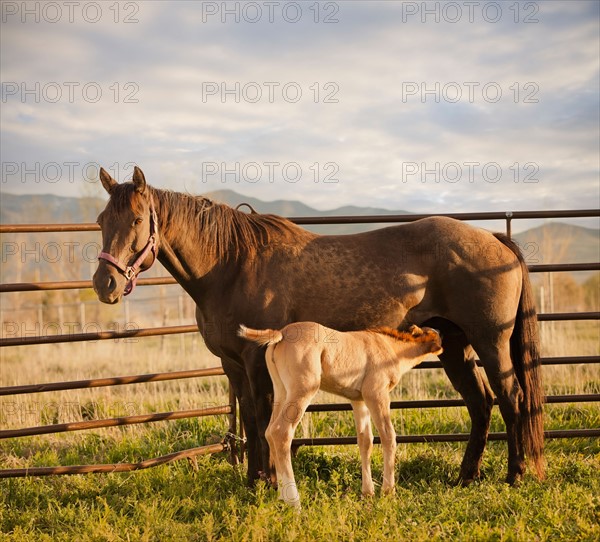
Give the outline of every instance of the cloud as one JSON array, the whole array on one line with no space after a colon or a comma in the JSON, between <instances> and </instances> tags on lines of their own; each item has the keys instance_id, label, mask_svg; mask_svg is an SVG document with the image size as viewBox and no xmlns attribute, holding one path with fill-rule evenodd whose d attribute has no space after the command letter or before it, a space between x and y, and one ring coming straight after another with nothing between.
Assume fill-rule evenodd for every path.
<instances>
[{"instance_id":1,"label":"cloud","mask_svg":"<svg viewBox=\"0 0 600 542\"><path fill-rule=\"evenodd\" d=\"M91 24L76 14L74 22L24 22L12 16L2 26L3 109L1 129L3 171L2 190L26 193L46 192L73 195L75 183L71 180L33 182L22 170L37 164L78 162L77 172L93 161L120 169L123 179L131 162L139 163L156 186L203 192L227 187L263 199L293 198L322 209L346 205L369 205L426 212L589 207L599 200L598 175L599 119L598 6L593 2L499 4L503 12L495 23L492 3L353 2L301 3L302 17L294 23L294 3L142 2L135 13L110 11L104 3L101 21ZM301 166L301 179L291 180L292 164ZM501 179L490 181L493 165L499 165ZM457 5L463 12L457 21L451 5ZM54 102L57 85L64 96ZM125 25L126 16L139 20ZM563 190L566 180L574 190Z\"/></svg>"}]
</instances>

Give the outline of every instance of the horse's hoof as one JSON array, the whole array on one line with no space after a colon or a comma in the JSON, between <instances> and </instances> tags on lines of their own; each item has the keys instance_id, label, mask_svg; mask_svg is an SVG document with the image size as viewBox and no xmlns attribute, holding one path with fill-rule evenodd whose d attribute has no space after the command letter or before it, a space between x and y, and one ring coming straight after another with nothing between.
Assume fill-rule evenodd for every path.
<instances>
[{"instance_id":1,"label":"horse's hoof","mask_svg":"<svg viewBox=\"0 0 600 542\"><path fill-rule=\"evenodd\" d=\"M466 477L460 476L454 483L455 486L460 487L467 487L471 485L475 482L479 480L479 476L472 476Z\"/></svg>"},{"instance_id":2,"label":"horse's hoof","mask_svg":"<svg viewBox=\"0 0 600 542\"><path fill-rule=\"evenodd\" d=\"M515 488L520 486L523 480L523 476L520 472L515 474L509 474L506 479L506 483Z\"/></svg>"},{"instance_id":3,"label":"horse's hoof","mask_svg":"<svg viewBox=\"0 0 600 542\"><path fill-rule=\"evenodd\" d=\"M479 470L478 472L473 472L466 474L461 473L457 479L454 484L456 486L463 487L467 487L475 482L479 481L483 478Z\"/></svg>"},{"instance_id":4,"label":"horse's hoof","mask_svg":"<svg viewBox=\"0 0 600 542\"><path fill-rule=\"evenodd\" d=\"M506 479L506 483L514 487L519 486L523 479L525 472L525 464L520 463L513 466L509 465L508 472Z\"/></svg>"}]
</instances>

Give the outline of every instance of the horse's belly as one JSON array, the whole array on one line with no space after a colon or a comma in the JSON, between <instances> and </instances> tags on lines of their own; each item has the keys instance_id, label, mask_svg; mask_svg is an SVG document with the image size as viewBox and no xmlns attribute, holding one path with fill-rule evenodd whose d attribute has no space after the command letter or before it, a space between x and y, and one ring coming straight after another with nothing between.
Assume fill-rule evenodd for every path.
<instances>
[{"instance_id":1,"label":"horse's belly","mask_svg":"<svg viewBox=\"0 0 600 542\"><path fill-rule=\"evenodd\" d=\"M329 393L339 396L343 397L350 400L362 400L362 393L360 389L357 389L355 385L348 386L343 383L337 382L330 382L322 381L320 389Z\"/></svg>"},{"instance_id":2,"label":"horse's belly","mask_svg":"<svg viewBox=\"0 0 600 542\"><path fill-rule=\"evenodd\" d=\"M343 359L344 356L330 356L324 355L322 359L322 368L320 388L324 391L353 400L362 399L362 386L364 378L364 362L359 357L356 359Z\"/></svg>"}]
</instances>

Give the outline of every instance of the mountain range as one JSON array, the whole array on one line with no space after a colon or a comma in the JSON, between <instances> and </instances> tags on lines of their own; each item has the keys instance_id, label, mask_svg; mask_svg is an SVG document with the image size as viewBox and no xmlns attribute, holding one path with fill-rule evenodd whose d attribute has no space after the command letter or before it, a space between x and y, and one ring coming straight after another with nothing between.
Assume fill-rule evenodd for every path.
<instances>
[{"instance_id":1,"label":"mountain range","mask_svg":"<svg viewBox=\"0 0 600 542\"><path fill-rule=\"evenodd\" d=\"M564 222L548 222L540 226L515 234L514 238L520 246L528 263L584 263L600 261L600 230L572 225ZM52 195L17 195L3 192L0 198L0 224L39 223L94 222L98 214L105 206L105 200L98 198L63 197ZM326 211L317 210L298 201L280 200L268 202L242 195L230 190L222 190L204 194L209 198L234 207L242 203L247 203L258 212L297 217L411 214L406 211L400 210L393 211L379 208L368 207L346 206ZM341 224L343 225L309 226L309 229L325 234L345 234L368 230L386 226L379 224ZM577 273L577 280L584 280L590 273Z\"/></svg>"}]
</instances>

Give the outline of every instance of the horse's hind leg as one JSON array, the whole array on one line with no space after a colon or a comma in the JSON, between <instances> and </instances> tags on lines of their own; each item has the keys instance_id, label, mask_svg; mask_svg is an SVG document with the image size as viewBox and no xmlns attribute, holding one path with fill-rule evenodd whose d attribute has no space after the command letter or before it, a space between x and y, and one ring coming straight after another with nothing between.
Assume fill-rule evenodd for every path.
<instances>
[{"instance_id":1,"label":"horse's hind leg","mask_svg":"<svg viewBox=\"0 0 600 542\"><path fill-rule=\"evenodd\" d=\"M521 432L520 406L523 396L522 389L516 377L510 352L509 332L505 331L494 340L482 341L483 345L475 345L489 380L491 386L497 398L501 414L506 426L508 445L508 473L506 481L512 485L520 481L525 471L525 462L522 431Z\"/></svg>"},{"instance_id":2,"label":"horse's hind leg","mask_svg":"<svg viewBox=\"0 0 600 542\"><path fill-rule=\"evenodd\" d=\"M463 485L468 485L480 476L480 468L489 430L492 409L494 400L491 391L477 368L475 360L475 354L463 332L458 330L454 330L447 334L443 333L443 342L444 352L439 357L448 376L454 388L458 391L465 401L471 420L471 429L468 442L462 462L458 482Z\"/></svg>"}]
</instances>

